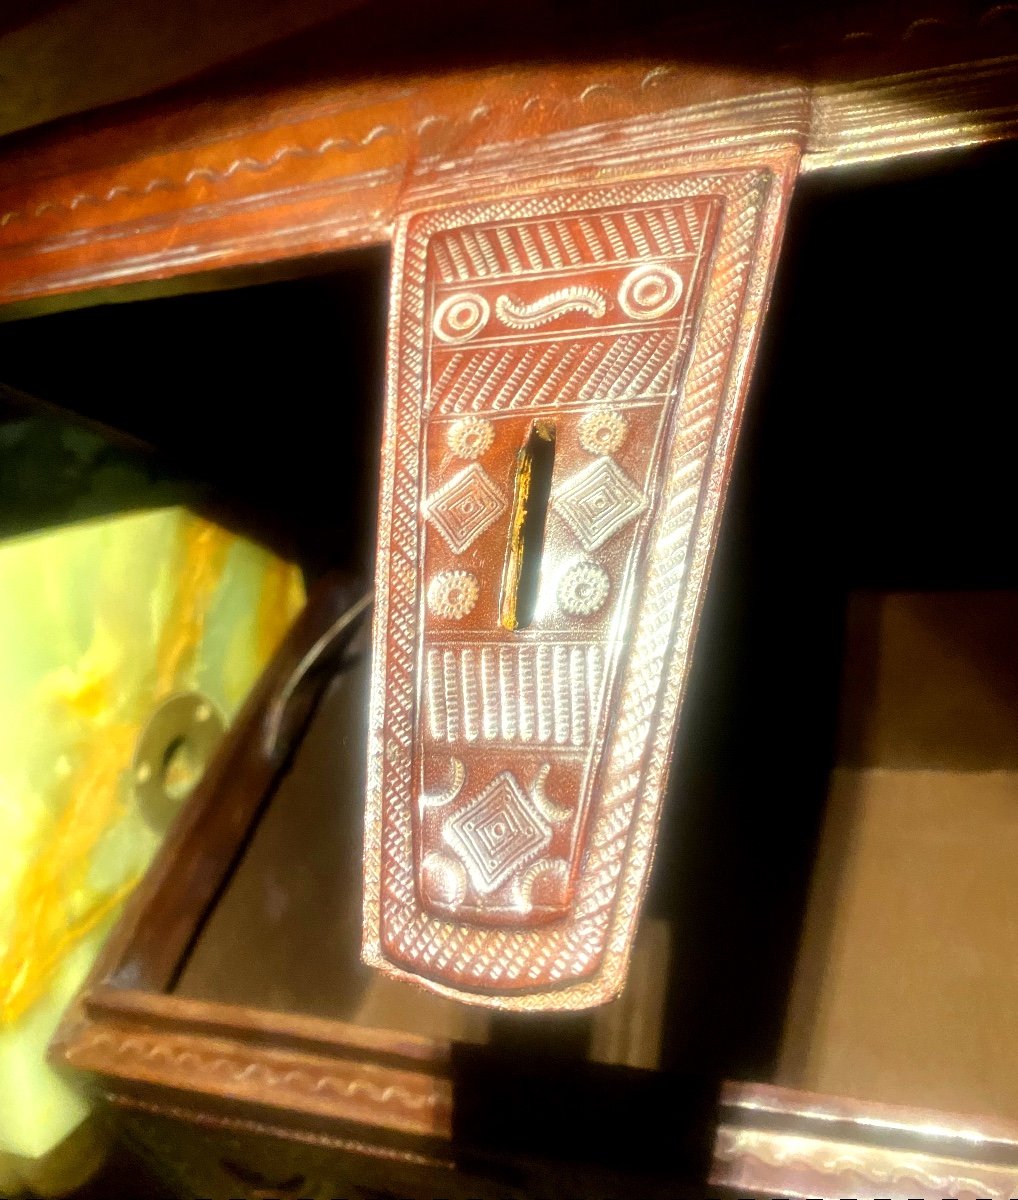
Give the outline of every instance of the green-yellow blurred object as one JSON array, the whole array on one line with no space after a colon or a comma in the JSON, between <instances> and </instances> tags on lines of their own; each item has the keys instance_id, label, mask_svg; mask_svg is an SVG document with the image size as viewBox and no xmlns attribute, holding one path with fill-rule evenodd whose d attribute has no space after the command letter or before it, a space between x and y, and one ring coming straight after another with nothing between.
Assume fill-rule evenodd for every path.
<instances>
[{"instance_id":1,"label":"green-yellow blurred object","mask_svg":"<svg viewBox=\"0 0 1018 1200\"><path fill-rule=\"evenodd\" d=\"M45 1048L67 1004L81 985L123 900L143 874L166 830L136 799L140 773L136 748L153 715L170 696L197 692L200 713L217 712L228 724L305 599L299 571L260 547L176 506L77 524L0 541L0 1153L37 1159L66 1138L87 1115L87 1103L71 1082L45 1063ZM169 754L155 769L173 767Z\"/></svg>"}]
</instances>

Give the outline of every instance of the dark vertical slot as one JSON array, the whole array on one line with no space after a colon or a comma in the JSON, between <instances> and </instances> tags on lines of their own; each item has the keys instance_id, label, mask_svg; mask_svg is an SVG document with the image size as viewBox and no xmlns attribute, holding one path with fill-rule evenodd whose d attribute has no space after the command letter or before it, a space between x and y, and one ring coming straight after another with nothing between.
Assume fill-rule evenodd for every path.
<instances>
[{"instance_id":1,"label":"dark vertical slot","mask_svg":"<svg viewBox=\"0 0 1018 1200\"><path fill-rule=\"evenodd\" d=\"M534 422L518 455L514 494L514 504L501 607L501 623L508 629L525 629L531 624L538 596L545 529L555 457L555 427L553 421L539 420Z\"/></svg>"}]
</instances>

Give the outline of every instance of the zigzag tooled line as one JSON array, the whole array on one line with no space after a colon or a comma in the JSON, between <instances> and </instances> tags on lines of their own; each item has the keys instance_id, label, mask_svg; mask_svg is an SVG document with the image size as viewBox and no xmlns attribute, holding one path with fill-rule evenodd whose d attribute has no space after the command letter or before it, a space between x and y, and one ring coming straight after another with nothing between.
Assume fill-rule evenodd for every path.
<instances>
[{"instance_id":1,"label":"zigzag tooled line","mask_svg":"<svg viewBox=\"0 0 1018 1200\"><path fill-rule=\"evenodd\" d=\"M605 792L593 816L587 869L582 877L576 920L563 928L540 931L483 931L432 918L418 911L413 890L409 792L403 771L388 776L384 794L403 799L387 805L385 846L400 857L391 861L383 882L384 942L395 960L453 984L470 987L491 981L495 970L503 984L525 980L534 987L586 978L602 958L614 906L634 911L641 880L630 878L620 896L618 883L640 783L639 756L651 730L648 703L669 652L677 615L675 597L681 592L697 506L693 483L699 481L707 460L724 377L716 369L702 370L699 352L691 365L674 443L680 457L668 466L682 482L678 495L669 487L663 500L658 539L648 564L648 589L633 645L649 647L629 669L624 685L637 702L630 713L624 700L610 795ZM730 346L737 333L730 316L743 276L730 270L740 255L747 256L759 206L748 202L745 187L731 207L747 206L734 228L723 230L716 258L716 272L703 302L706 312L698 343ZM398 671L387 673L387 719L413 711L413 679L401 653ZM649 804L638 813L633 849L648 855L655 813ZM731 178L701 176L687 185L706 193L731 192ZM427 226L418 230L419 243L407 246L407 259L415 262L415 274L422 277ZM414 381L402 364L399 399L414 414ZM618 188L623 198L654 199L653 186L638 183ZM661 772L667 749L656 743L652 747L652 776ZM510 202L516 218L529 202ZM491 209L478 208L479 219L492 220ZM673 688L663 708L677 699ZM580 191L576 198L578 206L588 193ZM423 282L413 302L423 296Z\"/></svg>"}]
</instances>

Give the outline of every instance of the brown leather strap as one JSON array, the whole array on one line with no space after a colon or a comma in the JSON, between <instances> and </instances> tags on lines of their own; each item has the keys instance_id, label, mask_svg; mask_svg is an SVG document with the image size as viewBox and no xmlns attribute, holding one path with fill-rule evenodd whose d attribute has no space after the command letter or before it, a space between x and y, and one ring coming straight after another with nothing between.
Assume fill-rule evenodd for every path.
<instances>
[{"instance_id":1,"label":"brown leather strap","mask_svg":"<svg viewBox=\"0 0 1018 1200\"><path fill-rule=\"evenodd\" d=\"M506 1008L575 1008L601 1003L619 992L645 886L689 650L776 239L798 154L784 145L749 155L702 154L644 178L629 169L608 184L538 189L501 199L416 213L403 220L395 242L390 369L382 473L366 853L364 954L368 963L465 1000Z\"/></svg>"}]
</instances>

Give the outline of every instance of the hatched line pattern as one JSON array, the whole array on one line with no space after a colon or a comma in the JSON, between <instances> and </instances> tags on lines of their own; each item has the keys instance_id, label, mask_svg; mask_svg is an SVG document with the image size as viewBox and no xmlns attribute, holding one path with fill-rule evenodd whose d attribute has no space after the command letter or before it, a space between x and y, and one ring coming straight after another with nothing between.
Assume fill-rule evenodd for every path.
<instances>
[{"instance_id":1,"label":"hatched line pattern","mask_svg":"<svg viewBox=\"0 0 1018 1200\"><path fill-rule=\"evenodd\" d=\"M679 348L679 330L675 325L651 330L565 339L447 354L434 353L434 375L429 408L440 415L497 411L600 400L625 402L669 392Z\"/></svg>"},{"instance_id":2,"label":"hatched line pattern","mask_svg":"<svg viewBox=\"0 0 1018 1200\"><path fill-rule=\"evenodd\" d=\"M468 283L499 276L616 263L633 262L697 252L711 199L704 197L693 197L641 209L582 215L569 219L554 217L509 223L487 228L445 230L432 237L431 248L439 282L450 284Z\"/></svg>"},{"instance_id":3,"label":"hatched line pattern","mask_svg":"<svg viewBox=\"0 0 1018 1200\"><path fill-rule=\"evenodd\" d=\"M373 698L374 728L384 728L384 752L372 758L368 807L369 839L383 857L383 869L369 865L365 908L367 930L377 930L386 957L409 970L466 989L498 981L501 986L534 989L583 980L596 972L606 951L609 932L626 943L626 922L612 924L613 911L634 912L644 871L628 872L623 893L618 894L627 840L639 796L641 755L654 733L654 700L682 610L687 557L694 532L701 484L707 465L755 239L771 173L763 167L744 173L701 174L676 181L642 181L612 186L610 202L635 204L680 194L726 198L727 204L666 473L667 482L646 565L644 592L624 677L620 717L609 748L607 781L592 815L586 864L581 874L573 919L551 930L482 930L429 916L418 909L414 890L411 817L410 743L415 702L412 648L416 631L416 473L420 450L419 392L422 370L424 273L427 239L444 220L441 213L419 217L409 226L401 286L402 310L398 365L394 419L386 424L393 437L391 484L383 484L383 535L392 534L379 583L392 590L376 622L376 666ZM541 214L549 201L534 198L468 207L454 214L458 224ZM649 855L655 821L642 817L659 802L657 797L637 815L635 853ZM555 206L583 208L599 201L596 191L584 189L555 198Z\"/></svg>"},{"instance_id":4,"label":"hatched line pattern","mask_svg":"<svg viewBox=\"0 0 1018 1200\"><path fill-rule=\"evenodd\" d=\"M430 646L425 663L428 732L433 741L547 746L579 749L588 746L604 672L604 653L599 645L574 643L509 645L493 644Z\"/></svg>"}]
</instances>

